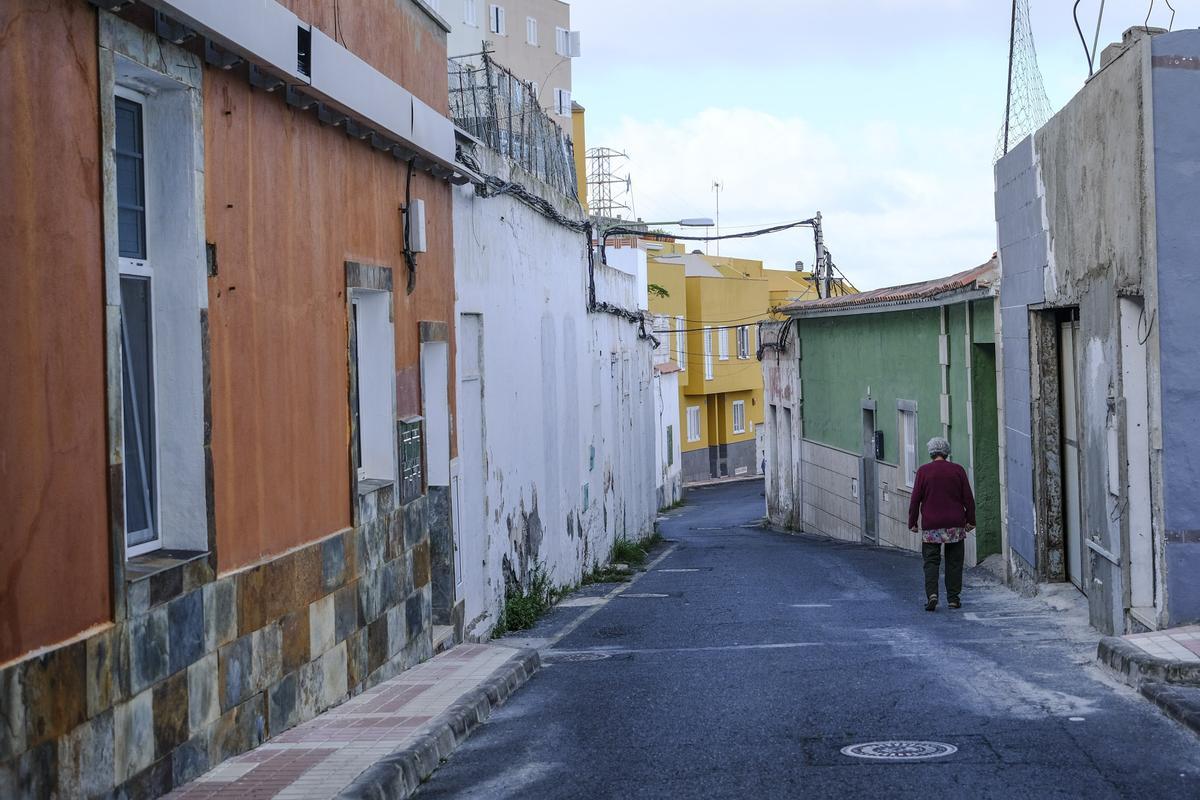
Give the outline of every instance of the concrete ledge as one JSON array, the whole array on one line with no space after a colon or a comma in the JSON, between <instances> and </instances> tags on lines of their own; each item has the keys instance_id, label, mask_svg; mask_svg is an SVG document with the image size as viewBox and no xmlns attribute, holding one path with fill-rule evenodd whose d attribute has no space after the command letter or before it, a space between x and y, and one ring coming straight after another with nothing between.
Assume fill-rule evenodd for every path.
<instances>
[{"instance_id":1,"label":"concrete ledge","mask_svg":"<svg viewBox=\"0 0 1200 800\"><path fill-rule=\"evenodd\" d=\"M424 732L409 745L376 762L336 796L343 800L393 800L410 797L471 733L489 717L493 709L499 707L540 668L540 659L537 650L519 650L484 683L461 697L457 702L427 725Z\"/></svg>"},{"instance_id":2,"label":"concrete ledge","mask_svg":"<svg viewBox=\"0 0 1200 800\"><path fill-rule=\"evenodd\" d=\"M1166 714L1187 727L1195 733L1200 734L1200 688L1148 681L1139 688L1140 693L1152 702Z\"/></svg>"},{"instance_id":3,"label":"concrete ledge","mask_svg":"<svg viewBox=\"0 0 1200 800\"><path fill-rule=\"evenodd\" d=\"M1097 659L1119 679L1131 687L1141 690L1144 683L1157 683L1200 687L1200 663L1173 660L1156 657L1119 637L1102 638L1098 646Z\"/></svg>"}]
</instances>

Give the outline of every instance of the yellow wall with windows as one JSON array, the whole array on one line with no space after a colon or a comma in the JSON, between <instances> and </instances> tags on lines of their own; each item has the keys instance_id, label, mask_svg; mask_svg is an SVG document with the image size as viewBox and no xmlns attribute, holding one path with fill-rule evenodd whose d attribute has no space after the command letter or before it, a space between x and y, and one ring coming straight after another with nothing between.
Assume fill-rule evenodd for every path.
<instances>
[{"instance_id":1,"label":"yellow wall with windows","mask_svg":"<svg viewBox=\"0 0 1200 800\"><path fill-rule=\"evenodd\" d=\"M689 368L686 383L680 382L686 394L712 394L762 388L762 373L754 352L757 334L756 322L767 317L768 290L766 280L750 278L706 277L686 277L687 315L689 330ZM749 351L744 358L738 355L738 328L747 328ZM711 338L712 379L706 378L706 336ZM722 338L726 357L722 358Z\"/></svg>"},{"instance_id":2,"label":"yellow wall with windows","mask_svg":"<svg viewBox=\"0 0 1200 800\"><path fill-rule=\"evenodd\" d=\"M658 249L648 252L648 280L669 292L667 297L650 296L650 313L670 318L670 330L675 331L682 316L685 330L680 379L681 447L685 451L701 450L713 445L753 440L755 428L763 422L762 368L756 357L758 320L769 318L770 284L761 261L689 254L682 243L654 243ZM699 438L689 442L687 435L687 408L699 409ZM733 401L743 401L745 409L745 431L734 434ZM711 328L712 379L705 379L705 327ZM678 338L673 332L669 337L672 359L679 358ZM738 328L745 329L745 357L739 357ZM727 358L721 359L720 339L725 336ZM705 274L690 274L685 259L693 265L690 271ZM655 329L662 328L661 318Z\"/></svg>"}]
</instances>

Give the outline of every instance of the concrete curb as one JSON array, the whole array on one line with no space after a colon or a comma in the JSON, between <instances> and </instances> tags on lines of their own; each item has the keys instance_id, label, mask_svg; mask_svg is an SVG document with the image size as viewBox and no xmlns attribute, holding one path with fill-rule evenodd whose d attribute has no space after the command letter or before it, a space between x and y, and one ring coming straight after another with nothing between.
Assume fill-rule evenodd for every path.
<instances>
[{"instance_id":1,"label":"concrete curb","mask_svg":"<svg viewBox=\"0 0 1200 800\"><path fill-rule=\"evenodd\" d=\"M1156 657L1120 638L1111 636L1102 638L1098 646L1097 659L1120 680L1131 687L1140 690L1144 684L1153 683L1200 687L1200 663L1180 661Z\"/></svg>"},{"instance_id":2,"label":"concrete curb","mask_svg":"<svg viewBox=\"0 0 1200 800\"><path fill-rule=\"evenodd\" d=\"M1200 688L1146 681L1139 689L1140 693L1152 702L1167 715L1179 722L1195 733L1200 734Z\"/></svg>"},{"instance_id":3,"label":"concrete curb","mask_svg":"<svg viewBox=\"0 0 1200 800\"><path fill-rule=\"evenodd\" d=\"M492 710L500 706L540 668L540 656L536 650L523 649L514 651L514 656L506 662L484 683L465 694L448 709L430 722L419 736L409 745L385 757L367 769L336 796L342 800L392 800L410 797L471 733L489 717Z\"/></svg>"}]
</instances>

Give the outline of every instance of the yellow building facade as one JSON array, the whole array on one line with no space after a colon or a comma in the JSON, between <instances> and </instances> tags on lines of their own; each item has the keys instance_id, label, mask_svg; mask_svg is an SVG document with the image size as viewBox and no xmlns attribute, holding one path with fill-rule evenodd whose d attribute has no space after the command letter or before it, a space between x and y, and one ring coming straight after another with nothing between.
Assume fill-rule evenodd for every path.
<instances>
[{"instance_id":1,"label":"yellow building facade","mask_svg":"<svg viewBox=\"0 0 1200 800\"><path fill-rule=\"evenodd\" d=\"M648 254L648 281L662 291L651 290L649 305L659 337L681 370L679 395L683 480L688 481L759 473L761 467L755 433L763 421L763 380L756 354L758 344L757 323L769 317L771 284L760 261L690 254L680 243L638 240Z\"/></svg>"}]
</instances>

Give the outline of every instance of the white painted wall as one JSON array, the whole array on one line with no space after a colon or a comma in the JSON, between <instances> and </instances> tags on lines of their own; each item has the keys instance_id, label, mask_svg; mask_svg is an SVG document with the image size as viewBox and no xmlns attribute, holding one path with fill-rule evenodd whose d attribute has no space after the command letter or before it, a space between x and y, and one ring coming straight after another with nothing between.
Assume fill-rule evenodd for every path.
<instances>
[{"instance_id":1,"label":"white painted wall","mask_svg":"<svg viewBox=\"0 0 1200 800\"><path fill-rule=\"evenodd\" d=\"M686 432L681 430L681 421L679 399L679 371L662 373L656 370L654 377L654 396L656 423L656 473L657 501L660 508L665 508L683 499L682 457L681 438ZM668 442L667 429L673 430Z\"/></svg>"},{"instance_id":2,"label":"white painted wall","mask_svg":"<svg viewBox=\"0 0 1200 800\"><path fill-rule=\"evenodd\" d=\"M604 563L617 536L636 538L651 532L655 516L655 413L650 342L638 339L636 325L612 315L587 313L587 261L584 235L555 224L509 196L478 198L470 186L456 189L454 204L456 315L461 354L457 362L459 464L463 502L458 544L462 549L466 635L487 636L502 605L506 580L525 580L536 564L544 564L555 584L571 584L596 563ZM597 299L631 308L639 306L636 276L596 263ZM553 192L489 152L478 153L484 172L519 181L553 202ZM564 199L559 210L577 215Z\"/></svg>"}]
</instances>

